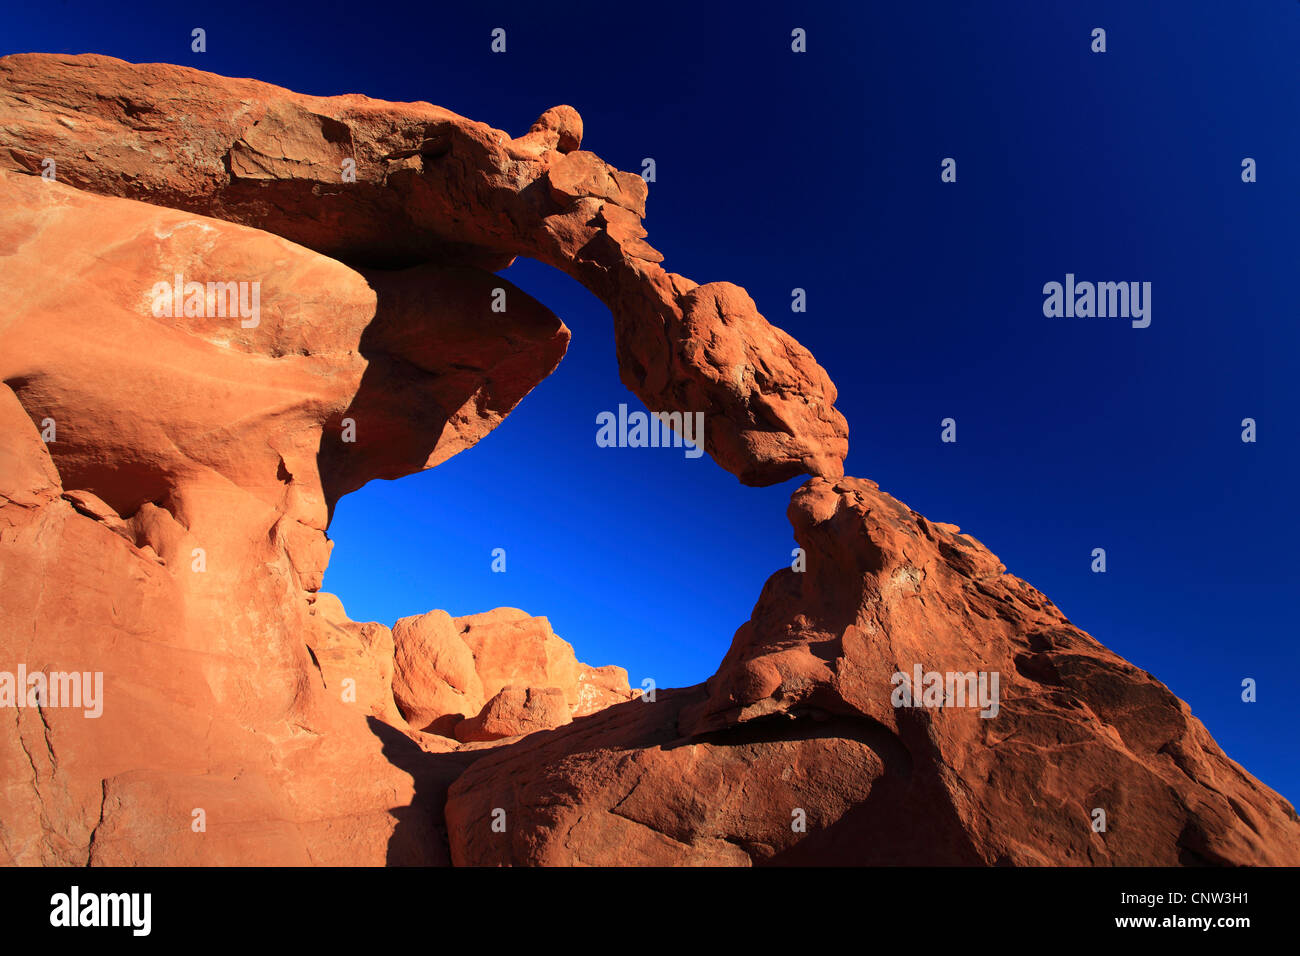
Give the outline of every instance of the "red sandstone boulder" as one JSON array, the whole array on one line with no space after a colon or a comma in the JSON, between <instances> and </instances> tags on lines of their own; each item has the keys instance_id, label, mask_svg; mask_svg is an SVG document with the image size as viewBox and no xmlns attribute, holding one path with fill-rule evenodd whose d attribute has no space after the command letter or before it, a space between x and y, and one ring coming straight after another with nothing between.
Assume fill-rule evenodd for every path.
<instances>
[{"instance_id":1,"label":"red sandstone boulder","mask_svg":"<svg viewBox=\"0 0 1300 956\"><path fill-rule=\"evenodd\" d=\"M451 617L445 611L435 610L419 616L401 619L394 625L395 657L393 692L397 705L411 727L451 738L456 725L468 717L478 714L487 698L475 666L474 655L462 639Z\"/></svg>"},{"instance_id":2,"label":"red sandstone boulder","mask_svg":"<svg viewBox=\"0 0 1300 956\"><path fill-rule=\"evenodd\" d=\"M570 106L562 105L545 110L530 128L529 133L555 133L555 148L562 153L569 153L580 148L583 134L583 122L577 110Z\"/></svg>"},{"instance_id":3,"label":"red sandstone boulder","mask_svg":"<svg viewBox=\"0 0 1300 956\"><path fill-rule=\"evenodd\" d=\"M530 687L508 686L499 691L484 707L480 714L462 722L456 728L456 737L465 742L494 740L525 735L538 731L554 729L572 721L563 690L557 687Z\"/></svg>"},{"instance_id":4,"label":"red sandstone boulder","mask_svg":"<svg viewBox=\"0 0 1300 956\"><path fill-rule=\"evenodd\" d=\"M393 631L396 650L393 695L411 727L464 741L493 739L555 727L631 697L626 670L615 666L593 668L578 661L571 645L554 634L548 620L509 607L495 610L454 620L441 610L397 621ZM527 693L536 691L537 699L525 707ZM556 705L550 691L560 694Z\"/></svg>"}]
</instances>

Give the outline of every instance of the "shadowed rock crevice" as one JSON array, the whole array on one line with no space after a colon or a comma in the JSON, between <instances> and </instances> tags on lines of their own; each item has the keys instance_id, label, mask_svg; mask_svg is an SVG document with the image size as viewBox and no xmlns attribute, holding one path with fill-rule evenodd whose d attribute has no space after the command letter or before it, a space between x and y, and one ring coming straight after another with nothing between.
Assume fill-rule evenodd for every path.
<instances>
[{"instance_id":1,"label":"shadowed rock crevice","mask_svg":"<svg viewBox=\"0 0 1300 956\"><path fill-rule=\"evenodd\" d=\"M413 866L430 865L430 850L437 866L450 864L450 854L443 810L449 785L484 752L428 753L415 744L408 734L372 716L367 721L371 731L382 743L382 755L395 767L412 777L413 792L409 803L392 807L389 812L395 820L384 861L387 866Z\"/></svg>"}]
</instances>

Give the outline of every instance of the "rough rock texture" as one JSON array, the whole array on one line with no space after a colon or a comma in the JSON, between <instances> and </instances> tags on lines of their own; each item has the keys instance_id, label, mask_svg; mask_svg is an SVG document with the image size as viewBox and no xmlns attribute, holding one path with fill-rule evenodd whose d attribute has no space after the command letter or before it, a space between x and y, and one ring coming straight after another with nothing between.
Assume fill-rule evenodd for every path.
<instances>
[{"instance_id":1,"label":"rough rock texture","mask_svg":"<svg viewBox=\"0 0 1300 956\"><path fill-rule=\"evenodd\" d=\"M847 424L834 405L837 390L809 352L763 318L745 292L727 283L697 284L660 268L661 255L643 240L647 185L640 175L617 170L581 149L582 121L572 107L552 107L519 139L427 103L391 103L354 95L313 98L252 80L228 79L174 65L134 65L109 57L31 54L0 57L0 168L39 173L46 157L56 160L58 180L94 192L143 200L263 229L343 261L391 266L433 261L497 270L521 254L565 270L603 300L614 316L621 379L653 411L705 413L705 450L746 484L770 484L804 473L838 477L847 451ZM355 181L345 181L344 161L354 162Z\"/></svg>"},{"instance_id":2,"label":"rough rock texture","mask_svg":"<svg viewBox=\"0 0 1300 956\"><path fill-rule=\"evenodd\" d=\"M1 712L0 864L215 864L1300 863L1300 824L1292 807L1225 756L1185 705L1152 677L1112 655L957 527L929 522L864 480L841 477L848 436L831 381L803 347L764 320L742 288L665 273L645 235L646 183L582 150L582 120L570 106L550 109L519 139L428 104L303 96L261 83L93 56L27 55L0 58L0 278L9 306L0 316L0 668L103 673L102 716L33 698ZM708 452L747 484L809 474L788 510L808 567L775 573L708 684L633 700L621 667L588 668L542 618L509 608L456 619L439 610L386 625L351 621L337 597L319 591L331 544L325 532L336 500L368 481L427 469L476 443L557 366L570 336L556 316L491 272L527 254L572 274L611 306L623 379L654 411L703 411ZM986 718L957 698L898 708L894 676L920 670L999 675L998 712ZM183 279L260 283L257 321L197 308L158 313L154 285ZM39 178L51 158L58 181Z\"/></svg>"},{"instance_id":3,"label":"rough rock texture","mask_svg":"<svg viewBox=\"0 0 1300 956\"><path fill-rule=\"evenodd\" d=\"M981 544L952 525L932 523L863 479L814 479L795 492L788 512L798 543L807 553L806 571L782 570L771 576L716 675L706 685L614 707L579 725L534 737L482 759L453 784L446 814L456 864L893 864L1136 865L1300 863L1300 822L1291 806L1225 756L1187 706L1150 675L1128 664L1069 623L1048 599L1006 570ZM958 699L936 707L895 707L893 674L911 674L918 663L923 671L1000 674L999 710L988 719ZM511 822L505 834L491 830L491 812L500 807ZM1106 811L1106 830L1093 832L1096 808ZM806 833L792 828L801 810Z\"/></svg>"},{"instance_id":4,"label":"rough rock texture","mask_svg":"<svg viewBox=\"0 0 1300 956\"><path fill-rule=\"evenodd\" d=\"M632 696L625 669L615 666L595 668L577 661L572 646L554 634L549 621L510 607L454 619L441 610L399 620L393 628L396 668L392 684L396 703L411 727L464 741L497 739L555 727L615 703L626 701Z\"/></svg>"}]
</instances>

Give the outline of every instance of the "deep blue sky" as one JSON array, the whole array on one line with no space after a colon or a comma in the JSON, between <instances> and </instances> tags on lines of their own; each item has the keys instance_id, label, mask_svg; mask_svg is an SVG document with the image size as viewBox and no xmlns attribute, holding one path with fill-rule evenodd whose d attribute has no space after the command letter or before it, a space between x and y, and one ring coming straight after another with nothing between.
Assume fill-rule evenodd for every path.
<instances>
[{"instance_id":1,"label":"deep blue sky","mask_svg":"<svg viewBox=\"0 0 1300 956\"><path fill-rule=\"evenodd\" d=\"M1297 567L1295 538L1297 375L1296 231L1300 226L1300 2L1049 2L743 5L743 13L715 12L705 3L368 5L158 4L80 6L56 1L7 9L2 51L98 52L261 79L304 92L430 101L519 135L545 107L568 102L585 117L585 146L625 170L656 158L646 225L669 270L746 286L766 316L808 346L835 379L852 434L847 473L870 478L930 519L957 523L1048 596L1078 625L1184 697L1230 755L1296 802ZM429 473L371 485L340 503L326 588L340 594L352 618L386 621L439 606L459 615L504 605L546 616L589 664L617 663L664 686L696 683L711 674L770 573L788 562L793 541L783 511L798 482L747 490L706 458L688 462L679 451L596 448L595 414L638 401L619 384L608 312L571 279L523 260L505 274L554 310L575 333L563 364L481 445ZM1072 272L1087 279L1153 282L1152 327L1138 331L1119 319L1045 319L1041 287ZM941 158L957 158L958 183L940 183ZM1242 677L1259 680L1259 702L1240 702ZM507 574L490 573L491 548L507 548ZM940 419L957 419L958 443L940 443ZM489 32L506 27L508 53L492 55ZM193 26L208 30L208 52L189 52ZM808 53L790 52L791 28L808 30ZM808 313L790 312L791 288L808 290ZM1242 444L1240 421L1258 420L1259 443ZM1107 29L1107 53L1089 52L1091 29ZM1107 549L1108 573L1090 572L1092 548ZM1239 164L1255 157L1260 181L1242 184Z\"/></svg>"}]
</instances>

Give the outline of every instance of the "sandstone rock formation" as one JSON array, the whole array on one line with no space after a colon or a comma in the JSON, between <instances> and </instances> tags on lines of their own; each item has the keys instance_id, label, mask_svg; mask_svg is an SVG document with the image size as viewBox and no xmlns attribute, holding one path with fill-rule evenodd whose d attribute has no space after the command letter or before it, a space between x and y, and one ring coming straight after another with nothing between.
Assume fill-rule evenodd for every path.
<instances>
[{"instance_id":1,"label":"sandstone rock formation","mask_svg":"<svg viewBox=\"0 0 1300 956\"><path fill-rule=\"evenodd\" d=\"M389 267L436 261L496 270L523 254L566 271L600 298L613 313L622 381L653 411L705 413L706 451L747 484L771 484L804 473L839 476L847 449L847 422L834 408L836 389L808 351L763 318L745 292L727 283L697 284L660 268L661 255L643 241L647 185L639 175L617 170L579 148L583 124L571 106L547 110L529 133L517 138L426 103L389 103L360 96L312 97L251 80L235 80L164 64L132 65L109 57L30 54L0 58L0 168L39 174L47 157L55 160L59 181L90 191L140 200L260 228L347 263Z\"/></svg>"},{"instance_id":2,"label":"sandstone rock formation","mask_svg":"<svg viewBox=\"0 0 1300 956\"><path fill-rule=\"evenodd\" d=\"M429 104L300 95L261 83L95 56L27 55L0 58L0 282L10 302L0 328L0 666L104 676L99 717L23 693L0 713L0 864L295 864L1300 863L1300 823L1290 805L1227 758L1178 698L1070 624L1055 607L954 526L929 522L864 480L841 476L848 435L828 376L801 345L765 321L742 288L669 274L645 239L646 183L582 150L583 121L571 107L551 108L518 139ZM624 670L584 666L544 618L507 608L458 619L438 610L387 625L350 620L338 598L320 591L333 504L372 478L400 478L473 446L558 365L570 333L546 308L492 273L522 254L569 272L611 307L623 381L654 411L703 411L707 451L744 483L765 484L808 473L788 512L808 568L774 573L716 675L704 685L632 700ZM954 697L898 707L896 677L919 671L999 676L996 715L984 716ZM258 303L204 285L192 298L187 281L257 284ZM180 290L160 309L157 287L179 277Z\"/></svg>"},{"instance_id":3,"label":"sandstone rock formation","mask_svg":"<svg viewBox=\"0 0 1300 956\"><path fill-rule=\"evenodd\" d=\"M554 634L548 620L510 607L454 619L440 610L398 621L393 628L397 664L391 688L398 707L412 727L465 741L498 739L556 727L631 697L626 670L616 666L593 668L577 661L572 646Z\"/></svg>"},{"instance_id":4,"label":"sandstone rock formation","mask_svg":"<svg viewBox=\"0 0 1300 956\"><path fill-rule=\"evenodd\" d=\"M1225 756L1187 707L1153 677L1125 662L1069 623L1047 598L1011 574L978 542L952 525L930 522L865 480L813 478L795 492L788 512L798 542L807 555L807 571L780 570L770 578L717 673L705 685L615 707L579 724L502 749L471 767L452 787L446 815L456 864L741 864L1075 865L1288 864L1300 861L1300 824L1292 807ZM895 707L895 673L912 674L918 664L924 673L1000 674L997 712L990 720L972 706ZM491 830L491 811L500 808L512 823L505 833ZM1106 812L1104 833L1093 828L1097 808Z\"/></svg>"}]
</instances>

